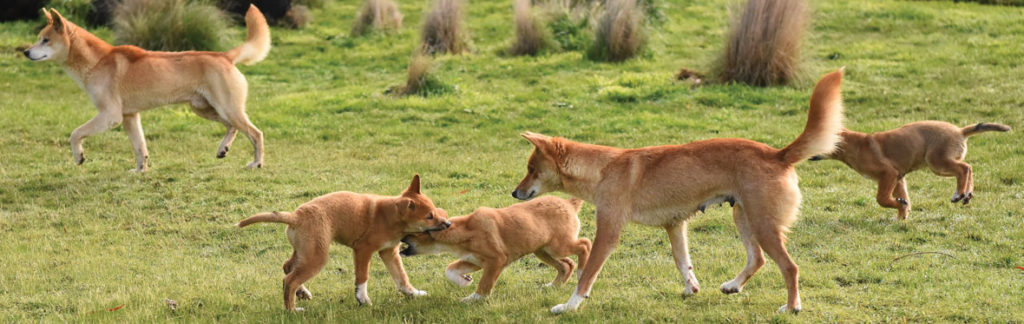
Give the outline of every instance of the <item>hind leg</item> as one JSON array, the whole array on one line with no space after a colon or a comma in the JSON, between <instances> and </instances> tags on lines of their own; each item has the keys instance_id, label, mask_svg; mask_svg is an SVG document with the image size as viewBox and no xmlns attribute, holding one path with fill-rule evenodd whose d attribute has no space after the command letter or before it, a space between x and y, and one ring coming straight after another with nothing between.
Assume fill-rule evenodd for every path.
<instances>
[{"instance_id":1,"label":"hind leg","mask_svg":"<svg viewBox=\"0 0 1024 324\"><path fill-rule=\"evenodd\" d=\"M458 260L448 265L446 269L446 276L448 280L462 287L468 286L473 280L469 273L482 269L481 267L475 264L462 260Z\"/></svg>"},{"instance_id":2,"label":"hind leg","mask_svg":"<svg viewBox=\"0 0 1024 324\"><path fill-rule=\"evenodd\" d=\"M136 113L123 115L123 126L133 146L133 148L136 158L136 167L135 172L144 172L148 170L147 164L148 152L139 114L137 112Z\"/></svg>"},{"instance_id":3,"label":"hind leg","mask_svg":"<svg viewBox=\"0 0 1024 324\"><path fill-rule=\"evenodd\" d=\"M689 296L698 292L700 287L695 275L690 257L688 251L687 222L683 221L677 224L665 226L665 228L669 237L676 266L683 278L685 286L683 292L683 296Z\"/></svg>"},{"instance_id":4,"label":"hind leg","mask_svg":"<svg viewBox=\"0 0 1024 324\"><path fill-rule=\"evenodd\" d=\"M973 197L973 180L972 169L970 165L966 163L946 158L938 158L929 159L929 163L934 173L944 176L955 176L957 180L956 188L950 202L961 202L966 205Z\"/></svg>"},{"instance_id":5,"label":"hind leg","mask_svg":"<svg viewBox=\"0 0 1024 324\"><path fill-rule=\"evenodd\" d=\"M246 166L250 168L259 168L263 165L264 153L264 140L263 133L251 123L245 111L247 92L247 83L239 71L235 68L232 75L226 76L222 83L212 84L211 95L206 98L215 109L222 119L226 120L231 126L246 135L254 147L254 160ZM230 144L226 137L222 144Z\"/></svg>"},{"instance_id":6,"label":"hind leg","mask_svg":"<svg viewBox=\"0 0 1024 324\"><path fill-rule=\"evenodd\" d=\"M723 283L720 287L720 291L726 294L739 293L747 281L762 267L765 262L761 247L755 238L742 205L736 205L733 209L733 217L742 241L745 247L747 255L747 263L743 270L741 270L733 280Z\"/></svg>"},{"instance_id":7,"label":"hind leg","mask_svg":"<svg viewBox=\"0 0 1024 324\"><path fill-rule=\"evenodd\" d=\"M298 290L296 292L296 296L300 300L307 300L312 299L312 296L308 289L303 285L300 285ZM294 250L292 256L284 263L282 267L285 275L289 274L292 270L296 259L296 253Z\"/></svg>"},{"instance_id":8,"label":"hind leg","mask_svg":"<svg viewBox=\"0 0 1024 324\"><path fill-rule=\"evenodd\" d=\"M900 210L904 210L908 203L900 199L893 199L898 182L901 182L901 178L898 172L894 170L887 170L879 174L878 180L879 184L878 190L876 196L876 201L880 206Z\"/></svg>"},{"instance_id":9,"label":"hind leg","mask_svg":"<svg viewBox=\"0 0 1024 324\"><path fill-rule=\"evenodd\" d=\"M290 265L291 269L285 277L283 281L284 293L284 302L286 310L300 311L303 309L295 307L295 301L299 290L302 286L304 282L311 278L321 271L327 261L328 255L326 249L314 246L310 251L302 252L296 250L293 258L286 262L286 266Z\"/></svg>"},{"instance_id":10,"label":"hind leg","mask_svg":"<svg viewBox=\"0 0 1024 324\"><path fill-rule=\"evenodd\" d=\"M194 113L206 119L222 123L226 128L226 132L218 148L216 156L218 158L224 158L226 155L237 134L237 128L233 127L230 122L220 116L205 99L201 99L192 100L191 107Z\"/></svg>"},{"instance_id":11,"label":"hind leg","mask_svg":"<svg viewBox=\"0 0 1024 324\"><path fill-rule=\"evenodd\" d=\"M561 259L557 259L546 252L542 251L536 251L534 254L543 262L556 270L558 275L552 281L544 286L546 287L559 286L567 281L569 276L572 272L575 265L572 261L566 258ZM570 263L566 263L561 260L568 260Z\"/></svg>"}]
</instances>

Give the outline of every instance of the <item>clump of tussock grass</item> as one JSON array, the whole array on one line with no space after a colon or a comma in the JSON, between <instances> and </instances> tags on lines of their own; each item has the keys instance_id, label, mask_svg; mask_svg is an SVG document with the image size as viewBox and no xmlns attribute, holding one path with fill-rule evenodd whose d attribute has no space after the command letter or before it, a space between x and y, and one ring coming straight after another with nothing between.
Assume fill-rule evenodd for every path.
<instances>
[{"instance_id":1,"label":"clump of tussock grass","mask_svg":"<svg viewBox=\"0 0 1024 324\"><path fill-rule=\"evenodd\" d=\"M308 8L322 9L330 0L291 0L293 6L298 5L306 6Z\"/></svg>"},{"instance_id":2,"label":"clump of tussock grass","mask_svg":"<svg viewBox=\"0 0 1024 324\"><path fill-rule=\"evenodd\" d=\"M421 52L428 54L447 53L456 54L460 54L468 50L469 44L463 21L463 14L464 0L435 0L432 10L426 17L422 32L422 39Z\"/></svg>"},{"instance_id":3,"label":"clump of tussock grass","mask_svg":"<svg viewBox=\"0 0 1024 324\"><path fill-rule=\"evenodd\" d=\"M309 9L309 7L296 1L288 0L216 0L215 2L218 7L228 13L233 18L236 23L244 25L245 21L244 18L251 4L257 7L271 25L298 29L303 28L313 20L313 16ZM190 0L200 2L214 0Z\"/></svg>"},{"instance_id":4,"label":"clump of tussock grass","mask_svg":"<svg viewBox=\"0 0 1024 324\"><path fill-rule=\"evenodd\" d=\"M593 33L593 27L594 17L598 15L600 7L600 1L592 0L553 0L539 4L538 7L542 12L553 43L557 46L557 50L568 51L585 50L590 46L594 38Z\"/></svg>"},{"instance_id":5,"label":"clump of tussock grass","mask_svg":"<svg viewBox=\"0 0 1024 324\"><path fill-rule=\"evenodd\" d=\"M731 30L726 41L724 53L713 69L720 82L739 82L757 86L769 86L786 84L797 79L800 59L800 45L806 19L806 5L804 0L749 0L738 19L734 17Z\"/></svg>"},{"instance_id":6,"label":"clump of tussock grass","mask_svg":"<svg viewBox=\"0 0 1024 324\"><path fill-rule=\"evenodd\" d=\"M184 0L125 0L114 10L114 24L113 29L116 42L122 44L130 44L151 50L179 51L184 50L225 50L232 36L228 27L229 20L221 11L209 4Z\"/></svg>"},{"instance_id":7,"label":"clump of tussock grass","mask_svg":"<svg viewBox=\"0 0 1024 324\"><path fill-rule=\"evenodd\" d=\"M291 28L300 29L304 28L313 21L313 16L308 6L302 5L293 5L280 22L281 24Z\"/></svg>"},{"instance_id":8,"label":"clump of tussock grass","mask_svg":"<svg viewBox=\"0 0 1024 324\"><path fill-rule=\"evenodd\" d=\"M411 59L408 65L406 83L403 85L394 86L387 90L385 93L401 96L417 95L425 97L435 95L441 95L454 92L455 87L442 82L432 75L433 62L430 56L417 53Z\"/></svg>"},{"instance_id":9,"label":"clump of tussock grass","mask_svg":"<svg viewBox=\"0 0 1024 324\"><path fill-rule=\"evenodd\" d=\"M366 0L362 8L358 13L350 33L352 35L360 36L368 33L373 30L388 31L401 30L403 17L396 3L392 0Z\"/></svg>"},{"instance_id":10,"label":"clump of tussock grass","mask_svg":"<svg viewBox=\"0 0 1024 324\"><path fill-rule=\"evenodd\" d=\"M607 0L604 13L597 24L594 41L587 52L587 58L597 61L605 61L620 62L635 56L642 51L645 40L643 28L644 14L642 9L638 7L636 0Z\"/></svg>"},{"instance_id":11,"label":"clump of tussock grass","mask_svg":"<svg viewBox=\"0 0 1024 324\"><path fill-rule=\"evenodd\" d=\"M550 39L546 32L543 22L533 11L531 7L531 0L516 0L514 7L516 30L516 40L508 50L508 53L512 55L537 55L546 46Z\"/></svg>"}]
</instances>

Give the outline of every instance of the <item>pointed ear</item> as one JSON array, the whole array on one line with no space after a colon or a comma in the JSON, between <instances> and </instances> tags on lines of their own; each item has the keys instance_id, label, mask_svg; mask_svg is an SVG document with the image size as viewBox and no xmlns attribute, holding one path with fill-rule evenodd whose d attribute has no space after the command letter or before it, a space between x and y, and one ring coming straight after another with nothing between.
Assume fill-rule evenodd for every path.
<instances>
[{"instance_id":1,"label":"pointed ear","mask_svg":"<svg viewBox=\"0 0 1024 324\"><path fill-rule=\"evenodd\" d=\"M51 8L50 11L52 15L52 22L51 24L55 31L59 32L63 32L66 26L65 20L56 9Z\"/></svg>"},{"instance_id":2,"label":"pointed ear","mask_svg":"<svg viewBox=\"0 0 1024 324\"><path fill-rule=\"evenodd\" d=\"M521 135L535 146L539 148L545 146L550 142L551 137L541 134L530 132L525 132L521 134Z\"/></svg>"},{"instance_id":3,"label":"pointed ear","mask_svg":"<svg viewBox=\"0 0 1024 324\"><path fill-rule=\"evenodd\" d=\"M413 178L411 182L409 187L405 190L405 193L412 193L419 194L420 192L420 177L417 173Z\"/></svg>"},{"instance_id":4,"label":"pointed ear","mask_svg":"<svg viewBox=\"0 0 1024 324\"><path fill-rule=\"evenodd\" d=\"M46 18L47 20L47 25L51 25L53 22L53 18L47 8L42 8L41 10Z\"/></svg>"}]
</instances>

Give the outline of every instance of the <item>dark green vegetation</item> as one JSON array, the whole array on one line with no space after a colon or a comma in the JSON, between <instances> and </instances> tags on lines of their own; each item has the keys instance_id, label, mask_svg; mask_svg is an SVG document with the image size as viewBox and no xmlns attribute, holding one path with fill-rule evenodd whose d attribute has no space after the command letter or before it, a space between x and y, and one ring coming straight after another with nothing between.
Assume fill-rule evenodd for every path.
<instances>
[{"instance_id":1,"label":"dark green vegetation","mask_svg":"<svg viewBox=\"0 0 1024 324\"><path fill-rule=\"evenodd\" d=\"M568 299L576 280L561 288L541 289L556 273L529 256L507 268L488 302L469 306L457 302L472 291L446 283L442 271L452 257L417 257L404 260L414 284L431 295L406 300L395 290L381 262L374 260L369 287L374 306L355 306L351 250L337 245L325 270L307 284L316 299L298 304L308 311L289 315L281 305L281 264L291 252L281 225L261 225L239 230L231 224L260 211L289 210L316 196L338 190L398 194L414 173L422 174L425 193L453 215L467 214L479 206L505 206L514 202L509 193L524 174L530 145L517 134L529 130L601 144L629 147L685 142L715 137L745 137L782 148L803 128L812 81L775 89L720 84L694 89L671 79L681 66L703 71L720 51L728 24L726 0L660 1L664 23L648 30L648 50L620 65L583 60L581 51L518 58L498 55L514 36L512 1L468 3L465 24L477 50L461 56L437 56L433 76L458 89L445 95L396 97L383 94L387 87L405 82L410 54L418 48L426 2L399 1L406 22L400 33L347 37L360 2L337 0L314 12L318 19L304 30L273 29L274 48L265 62L240 68L250 81L248 115L266 135L267 162L262 170L244 170L252 149L241 137L224 161L214 157L224 126L197 117L182 105L142 113L151 155L150 173L135 175L130 143L120 128L86 140L87 164L74 167L67 141L72 130L96 114L86 95L55 64L30 62L13 49L35 41L36 21L0 25L0 265L1 321L346 321L503 322L555 321L794 321L798 322L1017 321L1024 317L1024 275L1013 266L1024 266L1024 138L1024 60L1024 10L964 3L859 0L815 2L803 53L812 79L844 65L848 71L843 85L849 129L875 132L918 120L938 119L964 125L985 120L1015 126L1013 133L985 133L970 139L967 161L975 168L975 199L966 207L948 203L955 181L920 171L907 176L914 208L907 222L892 221L895 211L879 208L874 201L875 184L834 161L798 165L805 204L787 245L800 267L804 311L796 316L774 313L786 301L782 278L770 261L739 295L724 296L716 289L743 267L745 255L727 207L712 208L692 220L690 240L701 293L685 300L663 229L629 226L581 312L556 318L547 309ZM581 214L584 236L593 237L593 206L587 204ZM234 27L236 44L242 42L243 27ZM177 311L170 311L164 299L176 300ZM109 28L96 33L112 40Z\"/></svg>"}]
</instances>

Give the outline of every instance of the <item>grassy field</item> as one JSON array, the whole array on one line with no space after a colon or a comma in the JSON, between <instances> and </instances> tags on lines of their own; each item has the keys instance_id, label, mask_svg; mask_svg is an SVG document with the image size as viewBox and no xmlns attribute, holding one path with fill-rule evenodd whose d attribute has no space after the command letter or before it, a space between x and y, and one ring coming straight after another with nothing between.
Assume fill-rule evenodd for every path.
<instances>
[{"instance_id":1,"label":"grassy field","mask_svg":"<svg viewBox=\"0 0 1024 324\"><path fill-rule=\"evenodd\" d=\"M805 51L808 80L790 87L760 88L718 84L693 90L671 79L678 68L705 69L720 49L728 20L726 0L658 1L666 18L649 31L649 50L639 58L620 64L590 62L577 51L526 58L500 55L513 39L512 1L471 1L467 21L475 49L468 55L438 57L435 75L458 90L443 96L395 98L382 94L388 87L402 83L427 2L399 1L407 21L399 34L347 37L358 1L331 1L307 30L273 29L273 49L266 62L241 68L250 83L248 113L267 138L267 158L263 170L242 168L251 158L251 145L241 137L225 160L214 158L224 128L176 105L141 115L149 143L151 172L135 175L130 143L120 128L86 139L87 163L75 167L67 143L70 132L97 112L84 93L53 63L31 63L14 48L34 41L39 21L0 24L0 242L0 321L133 321L249 321L528 322L532 321L859 322L1014 322L1024 318L1024 261L1024 140L1018 133L1024 125L1024 9L961 3L860 0L815 2ZM770 261L739 295L724 295L716 289L742 268L746 257L727 207L713 208L691 220L691 252L703 291L685 300L663 229L630 225L580 312L554 317L547 309L568 299L576 281L559 288L541 289L556 273L531 256L509 265L488 302L466 306L458 301L473 291L446 282L442 271L452 256L407 257L405 264L414 285L431 295L410 300L397 293L378 258L371 265L370 293L374 306L358 307L354 297L351 249L335 245L327 268L307 284L316 299L299 303L307 312L290 314L281 307L281 264L291 252L281 225L232 228L240 219L261 211L289 210L318 195L338 190L398 194L414 173L422 174L425 192L453 215L467 214L479 206L505 206L515 202L509 194L523 175L531 146L517 134L528 130L606 145L637 147L719 137L744 137L782 148L802 130L813 79L843 65L848 69L843 87L849 129L880 132L916 120L937 119L963 125L982 121L1007 123L1018 130L972 137L967 161L975 167L975 198L969 206L948 203L956 180L920 171L907 176L913 209L907 222L893 221L895 212L874 203L875 184L835 161L799 164L804 203L787 245L800 268L804 312L794 315L775 313L786 297L782 276ZM584 236L594 236L593 207L587 204L581 214ZM176 300L180 307L171 312L164 299ZM109 29L97 29L96 35L111 40Z\"/></svg>"}]
</instances>

